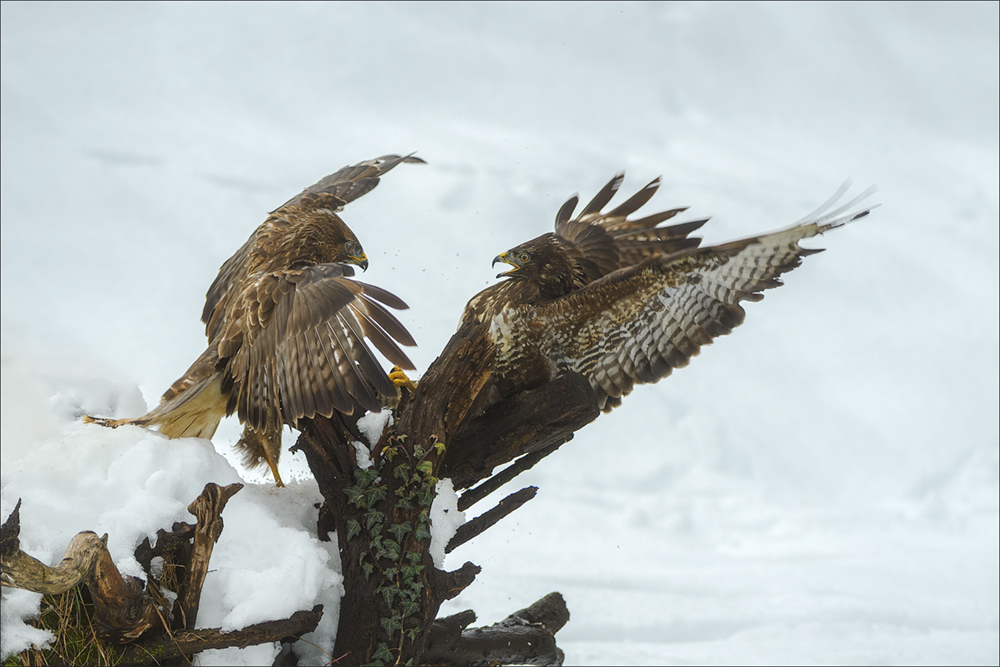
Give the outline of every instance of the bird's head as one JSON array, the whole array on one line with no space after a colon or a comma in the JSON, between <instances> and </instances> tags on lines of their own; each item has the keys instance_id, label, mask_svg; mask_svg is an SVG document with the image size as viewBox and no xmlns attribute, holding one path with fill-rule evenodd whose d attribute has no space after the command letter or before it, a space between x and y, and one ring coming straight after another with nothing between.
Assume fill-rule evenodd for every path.
<instances>
[{"instance_id":1,"label":"bird's head","mask_svg":"<svg viewBox=\"0 0 1000 667\"><path fill-rule=\"evenodd\" d=\"M510 264L513 268L496 276L529 281L536 284L542 294L552 297L560 296L567 293L572 289L573 277L573 267L561 242L554 234L548 233L502 253L493 259L493 264L500 262Z\"/></svg>"},{"instance_id":2,"label":"bird's head","mask_svg":"<svg viewBox=\"0 0 1000 667\"><path fill-rule=\"evenodd\" d=\"M359 266L363 271L367 270L369 263L365 253L360 243L356 240L347 240L344 246L345 259L341 260L342 263L353 264Z\"/></svg>"},{"instance_id":3,"label":"bird's head","mask_svg":"<svg viewBox=\"0 0 1000 667\"><path fill-rule=\"evenodd\" d=\"M493 259L492 265L501 262L511 265L513 268L507 271L497 274L496 278L507 277L525 277L530 273L533 267L532 262L534 258L532 249L525 247L529 244L523 244L500 254Z\"/></svg>"}]
</instances>

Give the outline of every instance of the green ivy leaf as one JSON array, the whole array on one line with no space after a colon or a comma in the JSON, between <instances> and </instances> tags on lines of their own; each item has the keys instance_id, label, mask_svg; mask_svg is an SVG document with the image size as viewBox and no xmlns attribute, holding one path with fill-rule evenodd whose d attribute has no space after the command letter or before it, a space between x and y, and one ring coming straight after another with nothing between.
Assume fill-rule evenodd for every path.
<instances>
[{"instance_id":1,"label":"green ivy leaf","mask_svg":"<svg viewBox=\"0 0 1000 667\"><path fill-rule=\"evenodd\" d=\"M393 656L385 642L383 642L378 644L375 652L372 657L373 664L384 665L393 662ZM388 619L383 619L383 627L384 625L384 621Z\"/></svg>"},{"instance_id":2,"label":"green ivy leaf","mask_svg":"<svg viewBox=\"0 0 1000 667\"><path fill-rule=\"evenodd\" d=\"M367 581L370 577L374 569L374 564L370 563L361 563L361 566L364 572L366 580Z\"/></svg>"},{"instance_id":3,"label":"green ivy leaf","mask_svg":"<svg viewBox=\"0 0 1000 667\"><path fill-rule=\"evenodd\" d=\"M393 524L387 531L396 537L397 541L401 542L403 539L412 529L408 521L401 524Z\"/></svg>"},{"instance_id":4,"label":"green ivy leaf","mask_svg":"<svg viewBox=\"0 0 1000 667\"><path fill-rule=\"evenodd\" d=\"M394 468L394 477L395 477L404 481L408 480L410 475L409 471L410 469L408 464L403 463Z\"/></svg>"},{"instance_id":5,"label":"green ivy leaf","mask_svg":"<svg viewBox=\"0 0 1000 667\"><path fill-rule=\"evenodd\" d=\"M434 497L434 485L426 485L421 487L418 493L418 502L425 507L430 507Z\"/></svg>"},{"instance_id":6,"label":"green ivy leaf","mask_svg":"<svg viewBox=\"0 0 1000 667\"><path fill-rule=\"evenodd\" d=\"M364 494L369 506L373 506L377 501L385 498L387 494L387 489L383 486L372 486L364 491Z\"/></svg>"},{"instance_id":7,"label":"green ivy leaf","mask_svg":"<svg viewBox=\"0 0 1000 667\"><path fill-rule=\"evenodd\" d=\"M373 525L382 523L384 520L384 513L373 509L371 509L365 513L364 517L366 529L372 530Z\"/></svg>"},{"instance_id":8,"label":"green ivy leaf","mask_svg":"<svg viewBox=\"0 0 1000 667\"><path fill-rule=\"evenodd\" d=\"M426 526L422 522L417 528L414 534L414 538L419 541L426 539L430 539L431 535Z\"/></svg>"},{"instance_id":9,"label":"green ivy leaf","mask_svg":"<svg viewBox=\"0 0 1000 667\"><path fill-rule=\"evenodd\" d=\"M383 541L383 545L384 557L390 560L395 561L399 559L400 553L400 545L396 542L388 539Z\"/></svg>"},{"instance_id":10,"label":"green ivy leaf","mask_svg":"<svg viewBox=\"0 0 1000 667\"><path fill-rule=\"evenodd\" d=\"M420 459L424 457L425 451L419 444L414 446L413 454L415 458Z\"/></svg>"},{"instance_id":11,"label":"green ivy leaf","mask_svg":"<svg viewBox=\"0 0 1000 667\"><path fill-rule=\"evenodd\" d=\"M355 469L355 478L359 487L363 489L373 482L378 476L378 471L373 468L366 469L368 470L359 469Z\"/></svg>"},{"instance_id":12,"label":"green ivy leaf","mask_svg":"<svg viewBox=\"0 0 1000 667\"><path fill-rule=\"evenodd\" d=\"M415 566L419 564L422 558L421 554L418 552L410 552L405 556L409 561L411 566Z\"/></svg>"},{"instance_id":13,"label":"green ivy leaf","mask_svg":"<svg viewBox=\"0 0 1000 667\"><path fill-rule=\"evenodd\" d=\"M392 606L392 602L396 595L400 592L399 589L393 586L394 587L383 587L381 590L386 602L386 605L390 607Z\"/></svg>"},{"instance_id":14,"label":"green ivy leaf","mask_svg":"<svg viewBox=\"0 0 1000 667\"><path fill-rule=\"evenodd\" d=\"M417 464L416 469L425 475L432 475L433 471L433 462L426 460Z\"/></svg>"},{"instance_id":15,"label":"green ivy leaf","mask_svg":"<svg viewBox=\"0 0 1000 667\"><path fill-rule=\"evenodd\" d=\"M353 519L349 519L347 523L348 525L348 529L347 540L349 541L361 533L361 525L357 520Z\"/></svg>"},{"instance_id":16,"label":"green ivy leaf","mask_svg":"<svg viewBox=\"0 0 1000 667\"><path fill-rule=\"evenodd\" d=\"M413 504L406 498L399 498L401 499L395 503L395 509L400 509L410 511L413 509Z\"/></svg>"},{"instance_id":17,"label":"green ivy leaf","mask_svg":"<svg viewBox=\"0 0 1000 667\"><path fill-rule=\"evenodd\" d=\"M402 614L403 618L408 617L420 611L420 605L415 602L403 602L402 607Z\"/></svg>"},{"instance_id":18,"label":"green ivy leaf","mask_svg":"<svg viewBox=\"0 0 1000 667\"><path fill-rule=\"evenodd\" d=\"M434 447L439 455L443 455L446 449L446 446L444 442L435 442Z\"/></svg>"},{"instance_id":19,"label":"green ivy leaf","mask_svg":"<svg viewBox=\"0 0 1000 667\"><path fill-rule=\"evenodd\" d=\"M367 503L362 490L357 486L345 488L344 491L348 498L349 503L361 508L367 507Z\"/></svg>"}]
</instances>

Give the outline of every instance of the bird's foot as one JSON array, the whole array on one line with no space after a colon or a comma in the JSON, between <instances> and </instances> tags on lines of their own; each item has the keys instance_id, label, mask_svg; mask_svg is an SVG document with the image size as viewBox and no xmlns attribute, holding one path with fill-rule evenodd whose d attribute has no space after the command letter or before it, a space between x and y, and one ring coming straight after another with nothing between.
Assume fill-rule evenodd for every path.
<instances>
[{"instance_id":1,"label":"bird's foot","mask_svg":"<svg viewBox=\"0 0 1000 667\"><path fill-rule=\"evenodd\" d=\"M84 415L81 420L85 423L91 423L114 429L126 422L126 420L119 420L107 418L95 417Z\"/></svg>"},{"instance_id":2,"label":"bird's foot","mask_svg":"<svg viewBox=\"0 0 1000 667\"><path fill-rule=\"evenodd\" d=\"M269 461L271 471L276 483L276 487L286 487L282 480L278 471L276 464L273 464Z\"/></svg>"},{"instance_id":3,"label":"bird's foot","mask_svg":"<svg viewBox=\"0 0 1000 667\"><path fill-rule=\"evenodd\" d=\"M412 393L416 390L417 386L413 381L409 379L403 369L398 366L394 366L388 376L395 386L401 389L405 388Z\"/></svg>"}]
</instances>

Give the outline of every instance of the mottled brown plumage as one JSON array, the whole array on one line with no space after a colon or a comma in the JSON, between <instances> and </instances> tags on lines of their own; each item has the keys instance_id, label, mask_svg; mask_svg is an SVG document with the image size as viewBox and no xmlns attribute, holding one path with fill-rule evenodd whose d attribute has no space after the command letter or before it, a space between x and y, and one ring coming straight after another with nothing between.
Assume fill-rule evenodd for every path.
<instances>
[{"instance_id":1,"label":"mottled brown plumage","mask_svg":"<svg viewBox=\"0 0 1000 667\"><path fill-rule=\"evenodd\" d=\"M867 214L871 207L848 213L875 189L871 188L852 201L831 211L850 184L846 183L824 206L786 230L705 248L690 247L672 252L655 249L662 240L648 227L630 238L629 256L641 259L618 269L592 279L573 262L558 234L538 237L496 258L514 265L504 281L473 297L463 316L463 323L476 322L488 325L495 352L495 368L488 395L478 402L484 407L509 394L538 386L566 372L576 372L589 379L602 409L611 410L637 384L656 382L684 365L716 337L730 333L746 316L740 301L760 301L762 291L782 284L778 276L800 265L802 257L820 251L800 247L798 241L836 228ZM590 204L579 221L598 220ZM609 233L629 228L629 221L621 219ZM654 245L647 251L641 238Z\"/></svg>"},{"instance_id":2,"label":"mottled brown plumage","mask_svg":"<svg viewBox=\"0 0 1000 667\"><path fill-rule=\"evenodd\" d=\"M515 268L501 275L512 279L488 287L470 300L463 313L461 324L472 322L486 323L492 320L505 305L511 303L541 303L564 296L615 271L654 257L698 246L701 238L687 236L707 222L707 218L665 227L656 226L688 208L676 208L632 220L627 218L649 201L661 184L660 178L655 179L622 204L607 213L602 212L624 182L624 172L620 172L609 181L576 217L572 217L579 200L577 194L570 198L557 212L554 232L544 234L497 256L493 261L510 263Z\"/></svg>"},{"instance_id":3,"label":"mottled brown plumage","mask_svg":"<svg viewBox=\"0 0 1000 667\"><path fill-rule=\"evenodd\" d=\"M368 347L366 338L391 362L403 368L414 368L399 346L416 344L405 328L384 306L405 310L403 301L386 291L353 279L352 263L365 269L369 265L361 244L337 213L348 203L375 188L381 176L402 162L423 163L419 158L390 155L349 166L319 181L272 212L235 254L224 263L208 291L202 315L210 345L188 371L165 392L158 407L138 419L104 421L113 427L125 423L156 426L169 437L212 437L223 415L235 412L246 428L238 446L251 466L267 461L280 484L276 466L280 452L281 428L318 415L329 416L335 411L351 414L356 409L379 411L384 397L395 393L395 388Z\"/></svg>"}]
</instances>

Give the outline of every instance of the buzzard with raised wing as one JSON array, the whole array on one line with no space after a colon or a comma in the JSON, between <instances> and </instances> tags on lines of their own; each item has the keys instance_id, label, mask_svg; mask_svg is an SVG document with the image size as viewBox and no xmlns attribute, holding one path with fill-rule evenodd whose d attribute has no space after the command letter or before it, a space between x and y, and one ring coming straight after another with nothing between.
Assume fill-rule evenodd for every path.
<instances>
[{"instance_id":1,"label":"buzzard with raised wing","mask_svg":"<svg viewBox=\"0 0 1000 667\"><path fill-rule=\"evenodd\" d=\"M369 263L359 240L338 215L345 205L375 188L381 176L401 163L424 163L418 157L389 155L343 168L319 181L272 212L235 254L224 263L208 292L202 316L209 342L207 349L163 396L157 407L139 418L114 420L89 419L110 426L129 424L153 426L169 437L213 437L222 416L235 412L246 428L238 445L248 466L267 462L279 486L281 482L277 469L283 425L295 426L300 419L332 415L335 410L351 415L356 409L380 411L384 397L395 394L395 387L366 343L366 339L393 364L409 370L415 367L399 347L416 345L404 326L385 308L406 309L406 303L385 290L353 279L352 263L366 270Z\"/></svg>"},{"instance_id":2,"label":"buzzard with raised wing","mask_svg":"<svg viewBox=\"0 0 1000 667\"><path fill-rule=\"evenodd\" d=\"M762 300L762 291L782 285L780 275L799 266L803 257L821 251L800 247L799 241L825 232L867 215L872 207L857 209L859 203L875 191L874 186L846 204L836 206L849 187L848 181L820 208L785 230L709 247L697 247L698 241L685 235L705 221L651 230L646 222L658 216L628 222L627 217L650 197L641 198L649 186L613 212L602 216L599 211L611 198L603 190L578 219L566 222L577 201L573 197L557 216L557 234L547 234L513 248L494 259L513 265L503 281L486 289L468 303L461 322L486 324L494 352L494 372L479 403L480 410L511 394L541 385L571 371L587 377L604 411L617 407L636 384L653 383L687 364L703 347L743 323L745 312L739 302ZM565 229L584 227L572 243Z\"/></svg>"}]
</instances>

